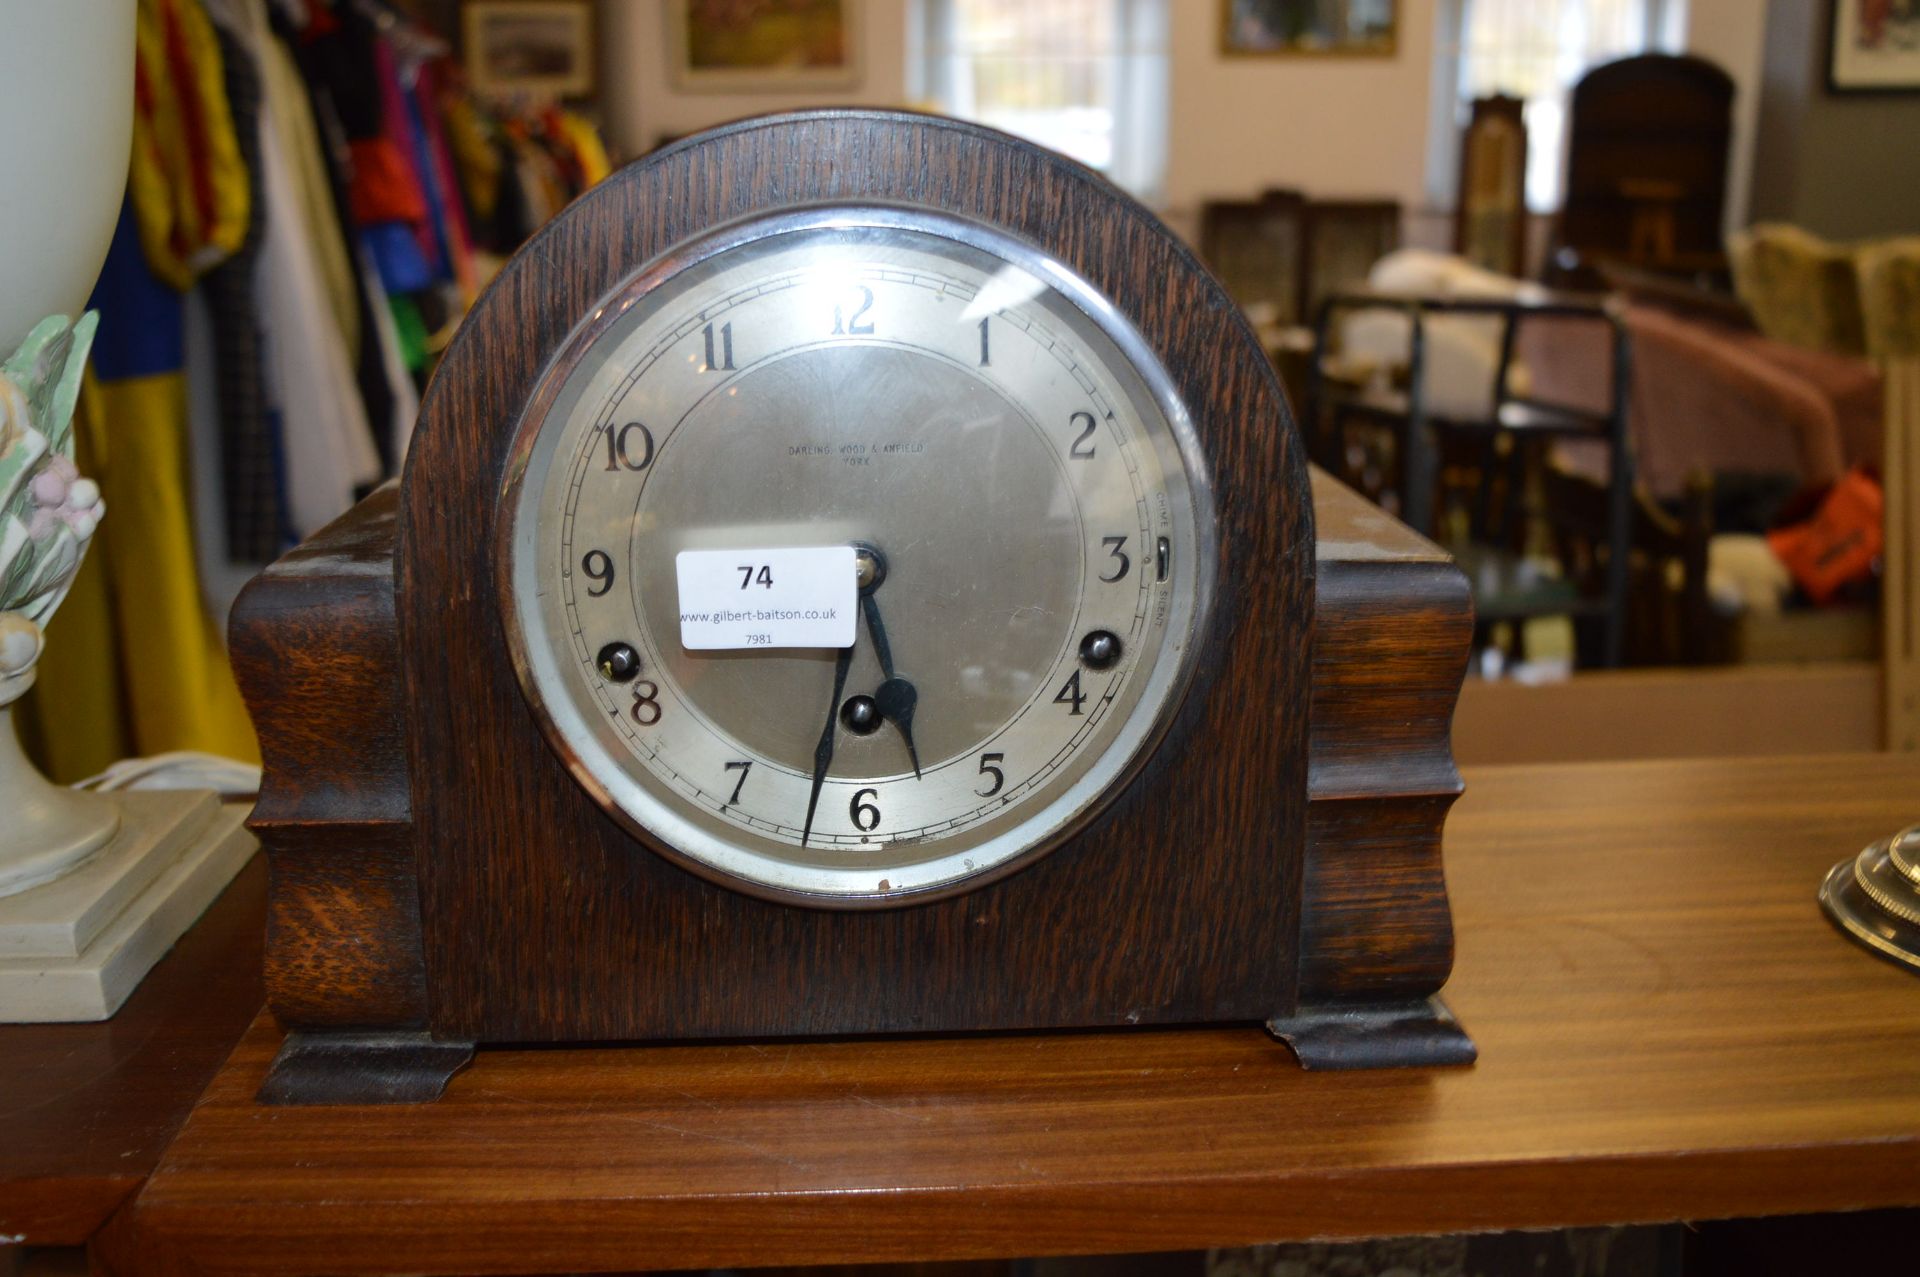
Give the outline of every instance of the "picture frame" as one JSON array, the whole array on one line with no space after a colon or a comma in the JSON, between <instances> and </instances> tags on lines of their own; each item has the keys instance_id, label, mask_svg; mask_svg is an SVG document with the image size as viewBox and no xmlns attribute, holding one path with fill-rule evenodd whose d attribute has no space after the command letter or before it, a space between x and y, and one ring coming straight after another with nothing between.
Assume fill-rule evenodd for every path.
<instances>
[{"instance_id":1,"label":"picture frame","mask_svg":"<svg viewBox=\"0 0 1920 1277\"><path fill-rule=\"evenodd\" d=\"M1225 57L1327 57L1390 58L1397 55L1399 0L1345 0L1330 6L1322 0L1220 0L1219 49Z\"/></svg>"},{"instance_id":2,"label":"picture frame","mask_svg":"<svg viewBox=\"0 0 1920 1277\"><path fill-rule=\"evenodd\" d=\"M1897 10L1895 6L1863 0L1829 0L1826 86L1829 93L1851 95L1920 93L1920 9Z\"/></svg>"},{"instance_id":3,"label":"picture frame","mask_svg":"<svg viewBox=\"0 0 1920 1277\"><path fill-rule=\"evenodd\" d=\"M593 98L597 87L597 35L594 0L463 0L460 12L461 54L470 86L483 96L528 96L559 99Z\"/></svg>"},{"instance_id":4,"label":"picture frame","mask_svg":"<svg viewBox=\"0 0 1920 1277\"><path fill-rule=\"evenodd\" d=\"M835 90L857 87L863 76L863 0L669 0L665 2L669 67L674 86L682 91L750 93Z\"/></svg>"}]
</instances>

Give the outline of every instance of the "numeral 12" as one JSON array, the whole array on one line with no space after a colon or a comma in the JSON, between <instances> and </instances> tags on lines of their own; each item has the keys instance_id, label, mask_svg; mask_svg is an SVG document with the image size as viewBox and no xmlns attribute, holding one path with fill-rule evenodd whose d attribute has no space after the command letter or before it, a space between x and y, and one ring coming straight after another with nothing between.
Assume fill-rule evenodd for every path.
<instances>
[{"instance_id":1,"label":"numeral 12","mask_svg":"<svg viewBox=\"0 0 1920 1277\"><path fill-rule=\"evenodd\" d=\"M871 335L874 331L873 321L860 322L874 304L874 296L870 288L863 286L856 286L862 297L862 302L849 318L844 316L842 305L835 304L833 335Z\"/></svg>"}]
</instances>

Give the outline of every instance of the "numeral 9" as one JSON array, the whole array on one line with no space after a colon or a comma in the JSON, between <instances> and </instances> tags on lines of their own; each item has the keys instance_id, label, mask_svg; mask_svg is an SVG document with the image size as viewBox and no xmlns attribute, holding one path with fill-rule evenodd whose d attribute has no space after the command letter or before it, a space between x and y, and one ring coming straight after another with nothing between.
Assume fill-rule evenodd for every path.
<instances>
[{"instance_id":1,"label":"numeral 9","mask_svg":"<svg viewBox=\"0 0 1920 1277\"><path fill-rule=\"evenodd\" d=\"M615 579L615 571L612 559L605 551L596 549L588 552L582 559L582 569L586 576L600 585L597 589L590 585L587 592L590 597L602 597L611 590Z\"/></svg>"}]
</instances>

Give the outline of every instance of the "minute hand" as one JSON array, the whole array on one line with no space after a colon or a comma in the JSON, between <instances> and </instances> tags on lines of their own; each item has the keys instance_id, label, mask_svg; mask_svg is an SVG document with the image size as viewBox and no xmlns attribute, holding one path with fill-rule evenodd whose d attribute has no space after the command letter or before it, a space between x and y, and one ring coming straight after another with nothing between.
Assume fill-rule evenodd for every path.
<instances>
[{"instance_id":1,"label":"minute hand","mask_svg":"<svg viewBox=\"0 0 1920 1277\"><path fill-rule=\"evenodd\" d=\"M861 596L863 615L878 658L886 678L874 695L875 704L882 716L897 726L907 747L916 779L922 778L912 731L913 718L917 702L917 691L912 683L896 674L887 637L874 594L870 590Z\"/></svg>"},{"instance_id":2,"label":"minute hand","mask_svg":"<svg viewBox=\"0 0 1920 1277\"><path fill-rule=\"evenodd\" d=\"M853 655L853 646L848 646L839 650L835 665L834 686L825 726L815 750L810 793L801 846L806 846L810 833L824 779L832 760L841 698Z\"/></svg>"}]
</instances>

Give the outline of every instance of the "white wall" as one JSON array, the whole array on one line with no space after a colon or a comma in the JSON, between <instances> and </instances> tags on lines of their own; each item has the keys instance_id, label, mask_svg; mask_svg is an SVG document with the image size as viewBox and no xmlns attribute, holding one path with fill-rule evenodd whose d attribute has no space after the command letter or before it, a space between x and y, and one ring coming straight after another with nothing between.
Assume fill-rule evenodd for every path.
<instances>
[{"instance_id":1,"label":"white wall","mask_svg":"<svg viewBox=\"0 0 1920 1277\"><path fill-rule=\"evenodd\" d=\"M905 104L905 0L868 0L863 9L864 72L856 88L809 92L737 93L686 92L675 87L670 76L665 0L600 0L600 40L605 132L616 161L632 158L654 147L662 136L678 136L742 117L793 109L847 105L898 106Z\"/></svg>"},{"instance_id":2,"label":"white wall","mask_svg":"<svg viewBox=\"0 0 1920 1277\"><path fill-rule=\"evenodd\" d=\"M1402 0L1396 54L1391 58L1299 57L1223 58L1218 51L1219 7L1213 0L1171 0L1171 109L1167 212L1177 224L1197 219L1199 204L1209 198L1247 198L1267 187L1291 187L1318 197L1397 198L1409 209L1423 204L1429 85L1433 58L1433 0Z\"/></svg>"},{"instance_id":3,"label":"white wall","mask_svg":"<svg viewBox=\"0 0 1920 1277\"><path fill-rule=\"evenodd\" d=\"M1734 112L1726 207L1725 228L1730 231L1747 225L1760 103L1765 40L1766 6L1756 0L1688 0L1686 51L1716 63L1733 78L1735 85Z\"/></svg>"}]
</instances>

